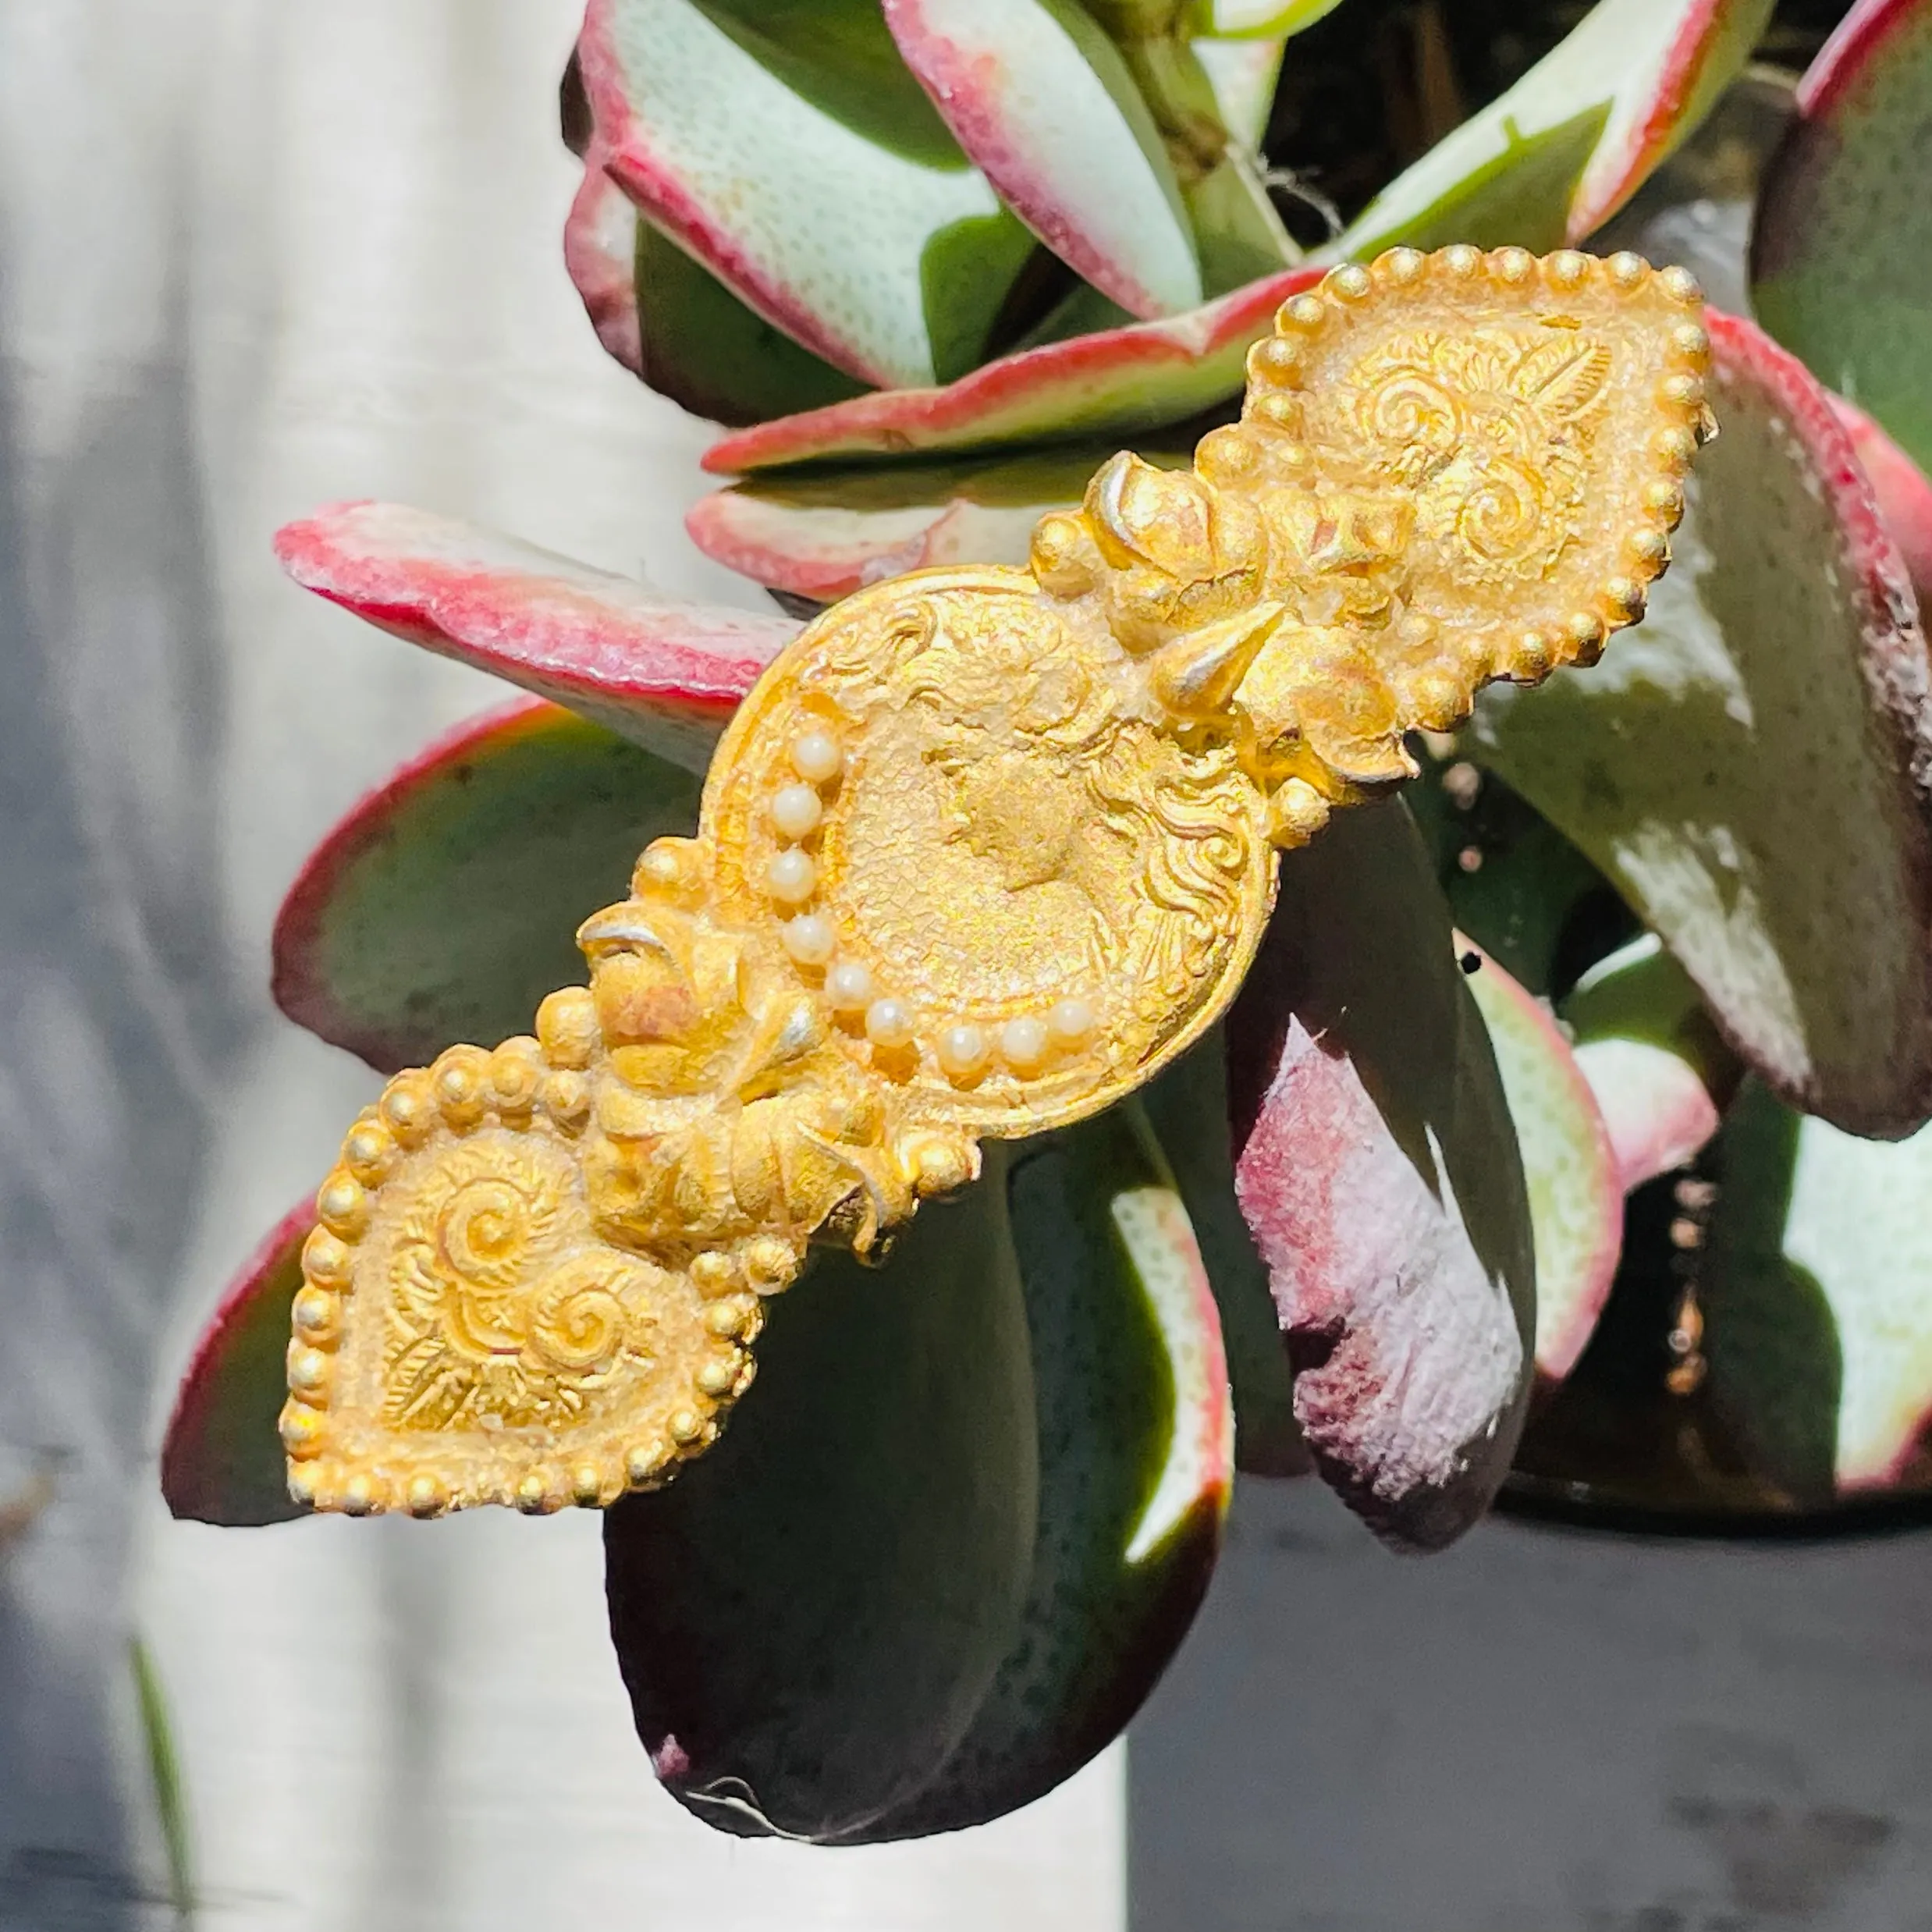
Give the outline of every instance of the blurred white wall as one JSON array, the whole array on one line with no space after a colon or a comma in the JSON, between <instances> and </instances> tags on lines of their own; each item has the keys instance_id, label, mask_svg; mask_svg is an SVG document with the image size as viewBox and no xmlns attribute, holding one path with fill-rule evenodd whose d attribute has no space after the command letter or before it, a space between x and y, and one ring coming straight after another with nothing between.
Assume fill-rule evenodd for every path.
<instances>
[{"instance_id":1,"label":"blurred white wall","mask_svg":"<svg viewBox=\"0 0 1932 1932\"><path fill-rule=\"evenodd\" d=\"M0 1504L44 1454L59 1457L52 1506L0 1551L0 1927L111 1927L162 1921L163 1865L127 1687L127 1635L147 1639L173 1708L204 1926L305 1932L712 1925L724 1931L1112 1932L1124 1921L1118 1754L1028 1813L977 1834L872 1852L824 1852L716 1837L656 1792L634 1738L603 1628L596 1522L467 1518L437 1525L320 1522L228 1533L165 1519L152 1463L167 1385L224 1279L264 1227L314 1182L374 1077L274 1017L266 999L267 936L279 893L308 847L350 799L441 726L496 700L503 687L399 645L284 584L267 548L277 523L331 499L392 496L477 519L691 594L756 601L694 552L680 526L706 434L602 358L561 269L558 239L574 172L555 135L554 94L578 0L0 0Z\"/></svg>"}]
</instances>

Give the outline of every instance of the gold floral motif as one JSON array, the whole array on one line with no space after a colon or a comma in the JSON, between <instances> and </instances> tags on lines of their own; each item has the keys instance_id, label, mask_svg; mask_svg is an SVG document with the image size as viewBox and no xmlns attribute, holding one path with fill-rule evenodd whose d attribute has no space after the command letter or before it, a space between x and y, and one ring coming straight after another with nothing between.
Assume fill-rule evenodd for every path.
<instances>
[{"instance_id":1,"label":"gold floral motif","mask_svg":"<svg viewBox=\"0 0 1932 1932\"><path fill-rule=\"evenodd\" d=\"M430 1070L400 1075L351 1132L321 1195L295 1308L283 1429L293 1493L319 1509L439 1511L492 1500L541 1510L659 1482L709 1444L750 1377L763 1298L790 1283L815 1238L877 1255L921 1202L975 1177L981 1138L1034 1133L1110 1105L1198 1037L1238 989L1272 904L1275 850L1305 843L1336 810L1411 775L1405 733L1459 722L1480 684L1593 660L1612 630L1637 620L1682 506L1682 477L1710 424L1701 385L1709 351L1690 279L1637 261L1458 248L1343 268L1287 304L1252 355L1241 417L1203 438L1191 471L1166 473L1123 453L1099 470L1078 510L1042 520L1028 570L927 570L867 589L823 614L766 670L715 757L695 838L660 840L640 858L629 896L580 931L591 982L545 1001L534 1039L451 1049Z\"/></svg>"}]
</instances>

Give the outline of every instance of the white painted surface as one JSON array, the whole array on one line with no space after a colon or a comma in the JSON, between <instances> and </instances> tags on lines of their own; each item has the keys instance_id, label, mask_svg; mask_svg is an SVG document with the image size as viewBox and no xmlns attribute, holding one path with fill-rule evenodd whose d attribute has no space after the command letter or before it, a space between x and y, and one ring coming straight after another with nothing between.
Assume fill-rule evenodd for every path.
<instances>
[{"instance_id":1,"label":"white painted surface","mask_svg":"<svg viewBox=\"0 0 1932 1932\"><path fill-rule=\"evenodd\" d=\"M576 21L574 0L0 0L0 1490L43 1449L62 1456L55 1505L0 1556L0 1928L158 1923L158 1848L130 1722L124 1643L137 1626L153 1644L179 1729L207 1927L297 1932L683 1926L769 1932L1116 1932L1124 1919L1119 1755L1025 1815L982 1831L911 1846L836 1853L723 1839L686 1817L649 1780L603 1634L595 1522L474 1518L434 1526L318 1523L235 1533L168 1522L153 1489L158 1410L197 1323L258 1231L314 1181L373 1076L274 1017L266 1001L267 935L280 890L313 840L354 795L442 726L498 700L503 687L403 647L286 586L267 550L278 522L332 499L387 495L479 520L687 595L755 602L755 592L699 558L680 531L706 434L605 360L561 270L559 236L574 174L555 136L555 83Z\"/></svg>"}]
</instances>

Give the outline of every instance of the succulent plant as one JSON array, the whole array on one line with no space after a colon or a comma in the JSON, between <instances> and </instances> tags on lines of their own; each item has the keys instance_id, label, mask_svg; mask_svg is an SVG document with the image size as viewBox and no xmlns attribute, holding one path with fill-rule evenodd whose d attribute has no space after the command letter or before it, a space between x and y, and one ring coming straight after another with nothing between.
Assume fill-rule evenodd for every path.
<instances>
[{"instance_id":1,"label":"succulent plant","mask_svg":"<svg viewBox=\"0 0 1932 1932\"><path fill-rule=\"evenodd\" d=\"M385 1071L520 1028L537 997L577 969L569 936L654 836L688 829L712 741L803 611L917 563L1013 561L1117 440L1179 451L1235 407L1248 349L1328 265L1402 246L1628 247L1686 258L1735 313L1714 318L1710 392L1724 435L1702 462L1647 622L1589 672L1488 696L1401 798L1350 814L1286 861L1270 938L1229 1021L1132 1106L1006 1156L968 1204L925 1217L879 1273L828 1259L772 1312L765 1386L703 1464L606 1518L612 1628L642 1738L668 1788L717 1826L854 1842L977 1823L1050 1788L1118 1732L1167 1661L1209 1582L1233 1472L1321 1472L1388 1541L1429 1549L1466 1529L1508 1479L1524 1497L1791 1512L1921 1482L1932 1397L1932 1255L1916 1203L1932 1167L1932 715L1917 593L1932 577L1932 246L1909 162L1932 141L1932 0L1862 0L1799 87L1745 63L1772 23L1770 0L1602 0L1563 41L1362 201L1334 234L1295 240L1270 194L1282 168L1319 199L1290 124L1261 144L1282 59L1364 60L1373 1L592 0L564 91L566 131L586 163L565 254L604 346L657 389L728 426L706 466L740 479L693 510L693 539L776 594L787 615L704 608L417 510L343 505L283 531L278 547L297 581L406 639L489 669L534 694L442 740L353 809L304 867L276 925L275 996L289 1017ZM183 1385L162 1464L176 1513L238 1524L291 1516L275 1426L305 1202L240 1275Z\"/></svg>"}]
</instances>

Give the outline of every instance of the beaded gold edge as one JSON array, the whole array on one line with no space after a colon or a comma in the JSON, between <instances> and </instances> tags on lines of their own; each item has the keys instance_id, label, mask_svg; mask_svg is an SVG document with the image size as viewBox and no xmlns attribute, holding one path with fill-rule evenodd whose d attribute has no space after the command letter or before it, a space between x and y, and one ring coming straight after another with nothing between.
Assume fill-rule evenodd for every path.
<instances>
[{"instance_id":1,"label":"beaded gold edge","mask_svg":"<svg viewBox=\"0 0 1932 1932\"><path fill-rule=\"evenodd\" d=\"M1689 464L1713 427L1703 392L1710 347L1692 278L1639 260L1461 247L1341 268L1287 304L1251 354L1241 417L1202 438L1190 470L1168 473L1124 453L1102 467L1078 509L1042 519L1027 568L920 571L869 588L822 614L766 671L719 744L695 838L658 840L639 859L630 895L581 930L591 981L545 1001L534 1034L397 1075L350 1130L304 1251L282 1426L293 1496L316 1509L428 1515L491 1501L538 1512L659 1484L709 1444L751 1378L764 1299L793 1281L814 1238L875 1256L922 1201L975 1178L982 1138L1022 1136L1085 1117L1133 1090L1212 1023L1238 989L1273 904L1276 853L1316 836L1332 813L1413 775L1405 733L1454 726L1483 683L1593 662L1667 563Z\"/></svg>"}]
</instances>

